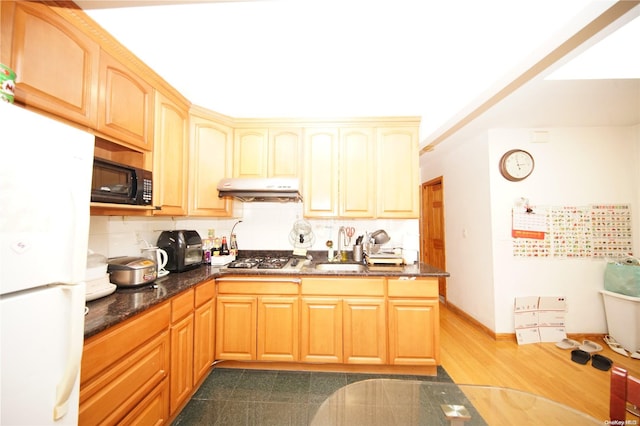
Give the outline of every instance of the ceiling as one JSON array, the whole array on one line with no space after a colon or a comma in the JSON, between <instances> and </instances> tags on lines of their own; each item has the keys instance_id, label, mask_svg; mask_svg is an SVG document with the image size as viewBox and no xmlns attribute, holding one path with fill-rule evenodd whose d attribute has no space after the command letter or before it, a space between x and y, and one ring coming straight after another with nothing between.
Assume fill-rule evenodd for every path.
<instances>
[{"instance_id":1,"label":"ceiling","mask_svg":"<svg viewBox=\"0 0 640 426\"><path fill-rule=\"evenodd\" d=\"M509 82L531 59L567 38L615 2L607 0L524 0L460 0L452 3L444 0L285 0L214 1L199 0L76 0L76 4L195 104L234 117L334 117L380 115L422 115L421 136L425 145L471 106ZM622 44L626 41L640 39L640 31L631 32L631 28L640 28L639 18L611 36L581 53L578 49L571 55L577 65L567 63L550 76L565 79L572 66L580 70L595 70L594 64L609 64L611 69L628 71L624 80L611 80L611 70L588 77L608 80L544 80L537 75L504 100L505 107L493 107L490 115L495 120L530 127L551 126L562 120L564 125L587 125L605 120L611 123L639 123L640 95L638 84L640 65L629 64L630 53ZM589 59L590 51L598 58L607 53L607 59Z\"/></svg>"}]
</instances>

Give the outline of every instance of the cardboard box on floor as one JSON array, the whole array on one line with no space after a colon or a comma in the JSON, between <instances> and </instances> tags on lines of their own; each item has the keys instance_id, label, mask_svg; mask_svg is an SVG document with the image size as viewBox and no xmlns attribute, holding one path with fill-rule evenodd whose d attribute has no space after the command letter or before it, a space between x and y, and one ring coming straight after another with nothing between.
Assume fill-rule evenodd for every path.
<instances>
[{"instance_id":1,"label":"cardboard box on floor","mask_svg":"<svg viewBox=\"0 0 640 426\"><path fill-rule=\"evenodd\" d=\"M567 309L565 297L552 297L531 296L527 297L516 297L514 305L514 323L516 336L518 344L523 344L545 342L556 342L560 341L566 337L565 320L566 309Z\"/></svg>"}]
</instances>

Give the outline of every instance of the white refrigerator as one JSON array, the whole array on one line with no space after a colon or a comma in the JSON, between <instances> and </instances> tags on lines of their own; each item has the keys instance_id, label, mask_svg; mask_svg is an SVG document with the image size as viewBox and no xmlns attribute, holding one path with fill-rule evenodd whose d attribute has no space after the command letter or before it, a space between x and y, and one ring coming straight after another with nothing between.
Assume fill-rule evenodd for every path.
<instances>
[{"instance_id":1,"label":"white refrigerator","mask_svg":"<svg viewBox=\"0 0 640 426\"><path fill-rule=\"evenodd\" d=\"M78 424L79 375L84 333L85 277L90 214L89 210L94 138L88 133L8 103L0 102L0 382L0 425L55 425Z\"/></svg>"}]
</instances>

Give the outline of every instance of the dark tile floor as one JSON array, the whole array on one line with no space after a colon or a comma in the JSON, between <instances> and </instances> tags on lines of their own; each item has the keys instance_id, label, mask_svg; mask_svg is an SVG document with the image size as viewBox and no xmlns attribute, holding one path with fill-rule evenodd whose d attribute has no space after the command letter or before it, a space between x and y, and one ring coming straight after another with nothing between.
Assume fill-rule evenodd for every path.
<instances>
[{"instance_id":1,"label":"dark tile floor","mask_svg":"<svg viewBox=\"0 0 640 426\"><path fill-rule=\"evenodd\" d=\"M374 378L391 378L396 379L453 382L445 370L439 367L437 376L422 376L338 373L228 369L218 367L213 370L198 391L176 419L173 425L278 425L308 425L322 403L337 390L351 383Z\"/></svg>"}]
</instances>

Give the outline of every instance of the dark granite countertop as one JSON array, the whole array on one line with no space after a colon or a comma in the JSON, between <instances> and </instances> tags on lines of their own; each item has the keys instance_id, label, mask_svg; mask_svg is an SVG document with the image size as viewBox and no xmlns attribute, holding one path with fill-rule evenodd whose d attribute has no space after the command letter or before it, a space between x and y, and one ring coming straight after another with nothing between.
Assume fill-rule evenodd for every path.
<instances>
[{"instance_id":1,"label":"dark granite countertop","mask_svg":"<svg viewBox=\"0 0 640 426\"><path fill-rule=\"evenodd\" d=\"M417 277L450 276L447 272L426 264L421 264L398 266L368 266L365 271L354 272L346 271L322 271L315 269L315 263L326 262L326 257L317 257L308 265L298 270L242 269L226 269L204 265L192 270L180 273L173 273L158 279L152 284L134 288L119 288L111 295L86 303L89 310L85 318L85 339L111 327L196 285L208 279L232 275L272 276L276 275L295 276L353 277L360 276L402 276Z\"/></svg>"}]
</instances>

